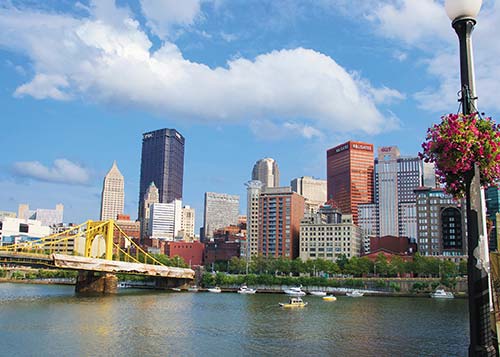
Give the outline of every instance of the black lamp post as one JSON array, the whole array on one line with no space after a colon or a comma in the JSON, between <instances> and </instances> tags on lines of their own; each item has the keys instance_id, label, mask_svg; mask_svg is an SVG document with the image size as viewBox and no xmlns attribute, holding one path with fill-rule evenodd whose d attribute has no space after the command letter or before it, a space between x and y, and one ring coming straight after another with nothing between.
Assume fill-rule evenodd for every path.
<instances>
[{"instance_id":1,"label":"black lamp post","mask_svg":"<svg viewBox=\"0 0 500 357\"><path fill-rule=\"evenodd\" d=\"M468 250L468 262L467 266L468 276L469 311L470 337L469 356L496 356L496 352L493 344L490 320L489 277L482 260L485 258L480 256L480 234L483 230L483 211L481 201L481 191L479 183L479 177L473 177L479 175L479 171L472 169L466 175L467 242ZM460 52L461 99L463 114L467 115L477 112L471 34L476 22L476 18L482 5L482 0L446 0L445 5L446 11L459 38Z\"/></svg>"}]
</instances>

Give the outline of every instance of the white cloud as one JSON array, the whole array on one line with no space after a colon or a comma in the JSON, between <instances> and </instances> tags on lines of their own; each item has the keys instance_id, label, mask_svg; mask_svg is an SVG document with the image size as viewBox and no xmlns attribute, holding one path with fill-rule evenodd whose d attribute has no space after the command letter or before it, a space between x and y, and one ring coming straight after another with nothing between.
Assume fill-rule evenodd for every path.
<instances>
[{"instance_id":1,"label":"white cloud","mask_svg":"<svg viewBox=\"0 0 500 357\"><path fill-rule=\"evenodd\" d=\"M355 73L351 74L329 57L311 49L299 48L275 51L260 55L253 59L237 58L229 60L226 66L213 68L186 59L174 43L165 41L157 51L151 52L152 43L128 10L115 7L112 1L93 3L90 16L79 19L64 15L12 9L0 9L0 35L0 46L27 53L35 70L35 78L16 89L16 96L30 95L36 98L66 99L76 97L88 98L99 102L138 107L179 120L189 120L210 122L273 121L280 127L286 122L303 121L305 126L322 130L348 132L359 131L372 134L397 126L397 120L380 112L376 105L405 97L396 90L384 87L378 89ZM308 131L310 137L315 135Z\"/></svg>"},{"instance_id":2,"label":"white cloud","mask_svg":"<svg viewBox=\"0 0 500 357\"><path fill-rule=\"evenodd\" d=\"M41 73L35 75L34 79L30 82L22 85L16 89L14 95L20 97L25 95L29 95L37 99L49 98L59 100L65 100L70 99L70 95L61 91L69 85L65 77L58 75L48 75Z\"/></svg>"},{"instance_id":3,"label":"white cloud","mask_svg":"<svg viewBox=\"0 0 500 357\"><path fill-rule=\"evenodd\" d=\"M17 162L14 165L14 173L19 176L47 182L53 182L71 184L87 184L89 180L90 176L86 169L66 159L56 159L54 162L53 167L48 167L37 161Z\"/></svg>"},{"instance_id":4,"label":"white cloud","mask_svg":"<svg viewBox=\"0 0 500 357\"><path fill-rule=\"evenodd\" d=\"M140 0L142 11L147 19L147 25L151 30L155 34L161 38L167 38L171 30L174 25L188 26L193 24L198 17L201 16L201 0Z\"/></svg>"},{"instance_id":5,"label":"white cloud","mask_svg":"<svg viewBox=\"0 0 500 357\"><path fill-rule=\"evenodd\" d=\"M450 22L444 11L443 6L434 0L403 0L395 2L381 2L370 18L377 22L379 30L387 37L400 39L409 44L419 46L434 42L438 39L446 38L450 39L449 31L450 27Z\"/></svg>"},{"instance_id":6,"label":"white cloud","mask_svg":"<svg viewBox=\"0 0 500 357\"><path fill-rule=\"evenodd\" d=\"M404 45L419 49L421 54L426 58L423 62L427 69L428 74L436 79L436 86L424 88L413 95L418 102L421 108L431 111L442 112L454 112L458 106L457 99L457 93L460 88L458 47L458 39L445 12L442 1L430 0L386 0L368 17L377 27L376 33L380 33L389 38L399 41ZM472 36L473 40L476 80L479 109L489 111L500 111L500 102L497 98L500 88L500 41L498 41L498 23L500 23L500 2L485 1L478 17L478 22Z\"/></svg>"}]
</instances>

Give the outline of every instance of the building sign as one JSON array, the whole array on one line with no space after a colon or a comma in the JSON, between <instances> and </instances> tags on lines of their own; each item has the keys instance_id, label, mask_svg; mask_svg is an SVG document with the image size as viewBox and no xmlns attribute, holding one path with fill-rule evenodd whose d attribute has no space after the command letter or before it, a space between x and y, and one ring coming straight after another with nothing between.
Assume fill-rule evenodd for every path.
<instances>
[{"instance_id":1,"label":"building sign","mask_svg":"<svg viewBox=\"0 0 500 357\"><path fill-rule=\"evenodd\" d=\"M344 144L336 148L335 147L335 152L337 153L347 150L349 147L347 143L345 144Z\"/></svg>"},{"instance_id":2,"label":"building sign","mask_svg":"<svg viewBox=\"0 0 500 357\"><path fill-rule=\"evenodd\" d=\"M154 133L145 133L144 135L143 133L143 137L144 141L146 139L152 138L154 135Z\"/></svg>"},{"instance_id":3,"label":"building sign","mask_svg":"<svg viewBox=\"0 0 500 357\"><path fill-rule=\"evenodd\" d=\"M368 151L373 151L373 149L372 145L361 144L353 143L352 146L353 149Z\"/></svg>"}]
</instances>

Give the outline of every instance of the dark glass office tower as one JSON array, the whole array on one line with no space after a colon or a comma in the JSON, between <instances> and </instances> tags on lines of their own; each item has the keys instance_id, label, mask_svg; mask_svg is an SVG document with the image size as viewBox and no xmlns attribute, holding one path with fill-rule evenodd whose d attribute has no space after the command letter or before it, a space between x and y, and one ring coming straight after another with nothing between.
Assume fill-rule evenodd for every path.
<instances>
[{"instance_id":1,"label":"dark glass office tower","mask_svg":"<svg viewBox=\"0 0 500 357\"><path fill-rule=\"evenodd\" d=\"M185 139L176 129L161 129L143 134L141 164L140 190L139 197L139 219L142 219L142 210L144 195L152 181L159 190L159 203L168 203L175 199L182 199L183 181L184 151Z\"/></svg>"}]
</instances>

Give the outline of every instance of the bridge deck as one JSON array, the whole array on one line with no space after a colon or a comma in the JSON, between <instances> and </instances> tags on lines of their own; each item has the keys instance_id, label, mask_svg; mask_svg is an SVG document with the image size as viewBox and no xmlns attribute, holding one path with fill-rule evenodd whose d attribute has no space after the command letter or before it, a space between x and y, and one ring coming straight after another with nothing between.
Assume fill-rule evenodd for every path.
<instances>
[{"instance_id":1,"label":"bridge deck","mask_svg":"<svg viewBox=\"0 0 500 357\"><path fill-rule=\"evenodd\" d=\"M60 254L43 255L45 254L33 254L17 252L8 252L4 251L0 253L0 259L17 263L40 264L51 266L62 269L81 270L102 272L132 274L138 274L178 279L194 279L195 272L191 269L156 265L117 261Z\"/></svg>"},{"instance_id":2,"label":"bridge deck","mask_svg":"<svg viewBox=\"0 0 500 357\"><path fill-rule=\"evenodd\" d=\"M64 269L84 270L115 273L142 274L153 276L184 279L194 279L194 271L190 269L147 264L135 263L83 257L59 254L54 254L52 255L55 266Z\"/></svg>"}]
</instances>

